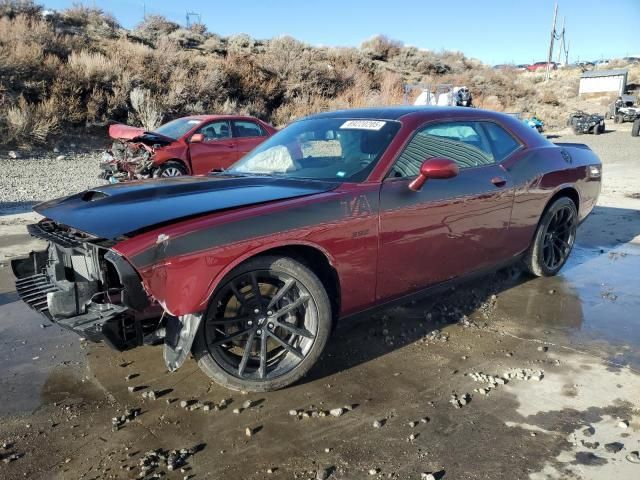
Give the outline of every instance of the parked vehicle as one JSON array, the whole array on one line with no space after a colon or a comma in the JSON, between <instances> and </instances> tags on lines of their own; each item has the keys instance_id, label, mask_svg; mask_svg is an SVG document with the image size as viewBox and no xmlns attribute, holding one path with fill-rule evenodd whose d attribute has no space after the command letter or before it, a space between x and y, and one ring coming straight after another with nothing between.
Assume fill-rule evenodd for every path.
<instances>
[{"instance_id":1,"label":"parked vehicle","mask_svg":"<svg viewBox=\"0 0 640 480\"><path fill-rule=\"evenodd\" d=\"M581 134L592 133L597 135L605 132L605 121L604 116L596 114L592 114L579 110L578 110L571 113L567 121L567 125L570 126L575 134Z\"/></svg>"},{"instance_id":2,"label":"parked vehicle","mask_svg":"<svg viewBox=\"0 0 640 480\"><path fill-rule=\"evenodd\" d=\"M277 131L273 127L256 118L243 116L209 115L200 115L180 118L169 122L150 132L143 129L119 124L109 126L109 136L114 140L112 146L105 154L101 162L101 177L112 182L160 177L207 174L213 170L225 169Z\"/></svg>"},{"instance_id":3,"label":"parked vehicle","mask_svg":"<svg viewBox=\"0 0 640 480\"><path fill-rule=\"evenodd\" d=\"M606 114L607 118L613 118L615 123L633 122L636 118L640 117L640 108L636 104L636 96L625 94L619 97L613 102L609 106Z\"/></svg>"},{"instance_id":4,"label":"parked vehicle","mask_svg":"<svg viewBox=\"0 0 640 480\"><path fill-rule=\"evenodd\" d=\"M529 65L526 67L528 71L535 72L541 70L546 70L548 65L551 70L557 70L558 66L558 64L554 62L536 62L536 63Z\"/></svg>"},{"instance_id":5,"label":"parked vehicle","mask_svg":"<svg viewBox=\"0 0 640 480\"><path fill-rule=\"evenodd\" d=\"M470 90L465 86L455 86L452 84L436 84L434 93L430 85L424 87L420 94L412 104L417 106L419 105L450 106L473 107L473 99Z\"/></svg>"},{"instance_id":6,"label":"parked vehicle","mask_svg":"<svg viewBox=\"0 0 640 480\"><path fill-rule=\"evenodd\" d=\"M203 371L218 383L235 390L264 391L285 387L303 376L319 360L336 320L447 288L463 280L520 261L532 275L552 276L563 267L573 247L577 227L595 207L601 186L601 161L585 144L554 144L509 115L476 109L413 106L338 111L315 115L294 123L273 136L227 170L206 176L170 178L103 186L34 207L45 219L27 228L32 235L49 241L48 248L12 261L18 293L25 302L53 322L96 342L102 340L121 350L164 339L164 358L169 370L176 370L192 352Z\"/></svg>"},{"instance_id":7,"label":"parked vehicle","mask_svg":"<svg viewBox=\"0 0 640 480\"><path fill-rule=\"evenodd\" d=\"M529 127L534 129L540 133L544 133L544 122L539 118L535 116L532 117L527 119L522 120Z\"/></svg>"}]
</instances>

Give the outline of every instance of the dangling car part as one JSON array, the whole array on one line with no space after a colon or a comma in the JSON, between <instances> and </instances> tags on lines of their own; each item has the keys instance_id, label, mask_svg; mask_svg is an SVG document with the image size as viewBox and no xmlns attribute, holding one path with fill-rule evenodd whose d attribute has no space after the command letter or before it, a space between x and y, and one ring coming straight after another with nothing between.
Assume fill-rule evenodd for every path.
<instances>
[{"instance_id":1,"label":"dangling car part","mask_svg":"<svg viewBox=\"0 0 640 480\"><path fill-rule=\"evenodd\" d=\"M404 107L325 112L293 123L224 171L206 176L190 176L108 185L37 205L34 209L46 219L29 227L30 234L48 241L48 248L12 262L19 297L46 318L85 337L123 349L163 340L165 364L174 371L192 354L203 371L216 382L234 390L263 391L285 387L303 377L320 358L336 321L448 288L464 280L519 261L534 275L547 276L558 274L572 251L578 225L594 209L601 186L601 162L586 145L553 144L512 116L478 109Z\"/></svg>"},{"instance_id":2,"label":"dangling car part","mask_svg":"<svg viewBox=\"0 0 640 480\"><path fill-rule=\"evenodd\" d=\"M583 134L592 133L597 135L605 132L605 123L604 116L594 114L590 114L580 110L578 110L571 113L567 121L567 126L571 127L575 135L576 134Z\"/></svg>"},{"instance_id":3,"label":"dangling car part","mask_svg":"<svg viewBox=\"0 0 640 480\"><path fill-rule=\"evenodd\" d=\"M113 183L157 177L170 177L207 174L212 171L225 169L274 133L276 129L254 117L213 115L200 115L180 118L167 123L150 132L143 129L115 123L109 127L109 135L113 140L110 149L104 153L100 163L101 173L99 177Z\"/></svg>"}]
</instances>

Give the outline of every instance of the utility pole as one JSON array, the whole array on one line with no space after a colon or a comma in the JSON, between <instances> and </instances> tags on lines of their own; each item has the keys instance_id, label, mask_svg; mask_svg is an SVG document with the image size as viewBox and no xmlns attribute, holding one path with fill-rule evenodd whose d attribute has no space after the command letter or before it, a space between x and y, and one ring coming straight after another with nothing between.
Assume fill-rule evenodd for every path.
<instances>
[{"instance_id":1,"label":"utility pole","mask_svg":"<svg viewBox=\"0 0 640 480\"><path fill-rule=\"evenodd\" d=\"M561 63L562 55L563 51L565 47L565 24L566 18L567 17L563 16L562 30L560 36L560 43L558 51L557 59L557 63Z\"/></svg>"},{"instance_id":2,"label":"utility pole","mask_svg":"<svg viewBox=\"0 0 640 480\"><path fill-rule=\"evenodd\" d=\"M569 52L570 46L570 39L567 43L567 46L565 50L565 64L568 65Z\"/></svg>"},{"instance_id":3,"label":"utility pole","mask_svg":"<svg viewBox=\"0 0 640 480\"><path fill-rule=\"evenodd\" d=\"M558 5L556 1L555 5L553 21L551 32L547 64L546 69L546 75L545 79L549 81L550 75L550 69L551 69L550 65L552 61L554 41L556 36L556 25Z\"/></svg>"}]
</instances>

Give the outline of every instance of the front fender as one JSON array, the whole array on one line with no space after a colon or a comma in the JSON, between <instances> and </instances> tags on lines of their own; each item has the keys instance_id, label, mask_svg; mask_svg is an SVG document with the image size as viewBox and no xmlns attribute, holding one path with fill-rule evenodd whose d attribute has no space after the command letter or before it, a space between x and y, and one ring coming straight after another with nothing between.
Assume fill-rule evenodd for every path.
<instances>
[{"instance_id":1,"label":"front fender","mask_svg":"<svg viewBox=\"0 0 640 480\"><path fill-rule=\"evenodd\" d=\"M313 248L321 252L335 269L336 262L326 250L317 244L303 240L294 241L281 239L264 243L255 240L251 240L227 246L208 252L200 252L176 258L172 258L144 269L141 273L146 289L162 306L168 313L174 316L180 316L202 312L206 309L210 298L222 279L237 266L252 257L273 249L289 246L304 246Z\"/></svg>"}]
</instances>

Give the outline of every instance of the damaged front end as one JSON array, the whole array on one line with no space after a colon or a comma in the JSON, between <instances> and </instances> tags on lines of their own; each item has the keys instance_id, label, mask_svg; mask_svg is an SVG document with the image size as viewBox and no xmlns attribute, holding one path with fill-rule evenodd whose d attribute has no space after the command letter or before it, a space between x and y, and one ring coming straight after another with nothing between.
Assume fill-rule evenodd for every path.
<instances>
[{"instance_id":1,"label":"damaged front end","mask_svg":"<svg viewBox=\"0 0 640 480\"><path fill-rule=\"evenodd\" d=\"M104 341L114 348L121 351L147 343L153 343L163 337L162 318L162 308L150 300L137 273L129 263L110 247L109 243L47 219L27 227L30 235L49 241L47 250L33 252L26 258L12 260L12 268L16 278L16 291L25 303L51 321L92 341Z\"/></svg>"},{"instance_id":2,"label":"damaged front end","mask_svg":"<svg viewBox=\"0 0 640 480\"><path fill-rule=\"evenodd\" d=\"M112 125L109 130L109 134L114 141L109 149L103 155L100 161L100 167L102 171L99 177L112 183L116 183L125 181L152 178L156 169L154 162L154 156L157 149L168 145L173 141L167 137L138 129L119 125ZM124 130L125 127L130 130Z\"/></svg>"}]
</instances>

